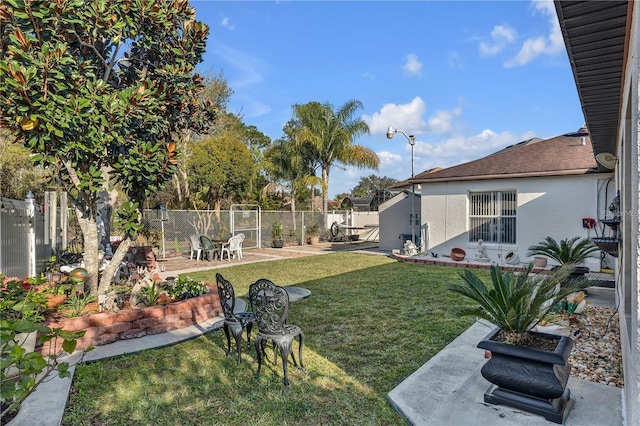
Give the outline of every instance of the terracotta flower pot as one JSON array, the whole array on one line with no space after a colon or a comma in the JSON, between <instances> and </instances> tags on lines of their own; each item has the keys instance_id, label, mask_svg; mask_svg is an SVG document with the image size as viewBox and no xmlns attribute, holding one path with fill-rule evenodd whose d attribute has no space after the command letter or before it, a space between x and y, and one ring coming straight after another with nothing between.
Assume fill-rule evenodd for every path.
<instances>
[{"instance_id":1,"label":"terracotta flower pot","mask_svg":"<svg viewBox=\"0 0 640 426\"><path fill-rule=\"evenodd\" d=\"M541 268L543 268L547 266L547 258L543 257L542 257L535 256L533 260L534 266Z\"/></svg>"},{"instance_id":2,"label":"terracotta flower pot","mask_svg":"<svg viewBox=\"0 0 640 426\"><path fill-rule=\"evenodd\" d=\"M466 252L463 249L459 248L453 248L450 253L450 258L455 261L460 261L464 260L466 256Z\"/></svg>"},{"instance_id":3,"label":"terracotta flower pot","mask_svg":"<svg viewBox=\"0 0 640 426\"><path fill-rule=\"evenodd\" d=\"M47 299L46 305L48 309L55 309L65 303L66 299L66 295L64 294L56 295L48 294L47 297L48 301Z\"/></svg>"}]
</instances>

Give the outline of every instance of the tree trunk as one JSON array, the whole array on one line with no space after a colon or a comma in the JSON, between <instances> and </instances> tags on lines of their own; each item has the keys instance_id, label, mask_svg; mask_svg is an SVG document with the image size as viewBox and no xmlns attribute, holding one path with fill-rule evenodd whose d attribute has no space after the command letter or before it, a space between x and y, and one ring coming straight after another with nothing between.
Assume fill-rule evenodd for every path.
<instances>
[{"instance_id":1,"label":"tree trunk","mask_svg":"<svg viewBox=\"0 0 640 426\"><path fill-rule=\"evenodd\" d=\"M103 294L107 293L112 282L114 276L119 266L133 243L131 239L127 237L120 243L109 264L102 273L100 280L99 286L97 290L97 294Z\"/></svg>"},{"instance_id":2,"label":"tree trunk","mask_svg":"<svg viewBox=\"0 0 640 426\"><path fill-rule=\"evenodd\" d=\"M76 211L78 222L83 234L84 246L83 260L84 266L88 273L88 277L84 285L85 291L88 289L89 294L95 295L97 294L99 274L98 253L98 235L96 219L92 214L84 216L82 211L76 207Z\"/></svg>"},{"instance_id":3,"label":"tree trunk","mask_svg":"<svg viewBox=\"0 0 640 426\"><path fill-rule=\"evenodd\" d=\"M191 136L190 132L186 132L180 139L180 148L182 154L177 173L174 175L180 203L181 206L186 206L186 204L190 199L190 190L188 180L188 172L186 169L186 164L188 152L188 146Z\"/></svg>"},{"instance_id":4,"label":"tree trunk","mask_svg":"<svg viewBox=\"0 0 640 426\"><path fill-rule=\"evenodd\" d=\"M292 219L294 235L297 228L296 223L296 213L295 215L296 210L296 206L295 202L296 192L297 191L293 190L291 192L291 205Z\"/></svg>"},{"instance_id":5,"label":"tree trunk","mask_svg":"<svg viewBox=\"0 0 640 426\"><path fill-rule=\"evenodd\" d=\"M328 210L328 192L329 172L329 168L322 167L322 183L323 205L323 212L326 214Z\"/></svg>"},{"instance_id":6,"label":"tree trunk","mask_svg":"<svg viewBox=\"0 0 640 426\"><path fill-rule=\"evenodd\" d=\"M173 184L175 188L178 201L178 206L182 208L183 204L182 189L180 184L180 180L178 176L178 172L172 176Z\"/></svg>"}]
</instances>

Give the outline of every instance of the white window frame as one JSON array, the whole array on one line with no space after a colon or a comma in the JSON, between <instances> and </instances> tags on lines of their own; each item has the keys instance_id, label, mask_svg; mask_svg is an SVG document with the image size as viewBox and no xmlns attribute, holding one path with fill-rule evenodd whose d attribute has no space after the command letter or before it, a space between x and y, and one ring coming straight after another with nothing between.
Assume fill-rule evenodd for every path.
<instances>
[{"instance_id":1,"label":"white window frame","mask_svg":"<svg viewBox=\"0 0 640 426\"><path fill-rule=\"evenodd\" d=\"M517 204L517 190L498 190L496 191L469 191L468 196L469 226L468 237L470 243L474 243L481 239L488 244L516 244Z\"/></svg>"}]
</instances>

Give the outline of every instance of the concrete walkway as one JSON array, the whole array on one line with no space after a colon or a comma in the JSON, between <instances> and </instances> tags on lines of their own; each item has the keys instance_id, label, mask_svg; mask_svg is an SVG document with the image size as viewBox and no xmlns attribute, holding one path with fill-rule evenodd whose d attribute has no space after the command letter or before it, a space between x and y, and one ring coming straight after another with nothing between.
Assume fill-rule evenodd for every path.
<instances>
[{"instance_id":1,"label":"concrete walkway","mask_svg":"<svg viewBox=\"0 0 640 426\"><path fill-rule=\"evenodd\" d=\"M484 393L491 384L481 376L480 370L486 361L484 357L484 350L477 348L477 344L490 332L493 326L483 321L478 321L390 392L387 397L391 405L413 425L456 426L478 425L489 426L517 426L551 425L555 424L538 415L531 414L509 406L488 404L484 402ZM602 384L578 379L570 378L567 385L572 394L573 406L566 418L564 426L613 426L624 425L622 414L622 403L623 389ZM614 289L590 288L588 299L595 306L614 306Z\"/></svg>"}]
</instances>

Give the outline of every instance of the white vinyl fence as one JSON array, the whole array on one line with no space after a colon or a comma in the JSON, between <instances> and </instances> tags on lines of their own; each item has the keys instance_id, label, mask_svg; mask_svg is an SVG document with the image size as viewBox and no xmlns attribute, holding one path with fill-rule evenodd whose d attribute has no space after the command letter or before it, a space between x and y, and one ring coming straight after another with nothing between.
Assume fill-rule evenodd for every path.
<instances>
[{"instance_id":1,"label":"white vinyl fence","mask_svg":"<svg viewBox=\"0 0 640 426\"><path fill-rule=\"evenodd\" d=\"M60 235L59 219L66 220L66 216L61 217L54 214L52 223L51 215L45 205L36 204L31 194L24 201L5 198L0 198L0 273L10 277L29 277L37 275L45 271L51 255L52 241L51 235L56 235L55 241Z\"/></svg>"}]
</instances>

